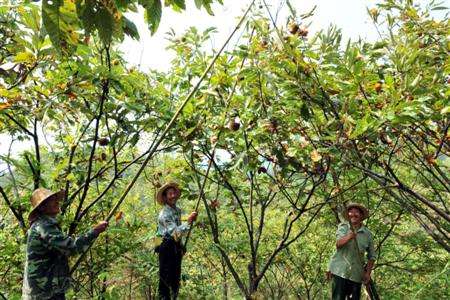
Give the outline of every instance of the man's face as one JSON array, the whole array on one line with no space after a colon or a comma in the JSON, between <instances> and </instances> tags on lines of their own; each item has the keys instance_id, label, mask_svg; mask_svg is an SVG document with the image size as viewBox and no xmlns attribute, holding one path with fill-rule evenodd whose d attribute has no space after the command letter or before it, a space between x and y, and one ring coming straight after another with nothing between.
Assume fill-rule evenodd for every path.
<instances>
[{"instance_id":1,"label":"man's face","mask_svg":"<svg viewBox=\"0 0 450 300\"><path fill-rule=\"evenodd\" d=\"M165 201L168 205L173 206L175 205L178 199L178 195L179 196L177 191L175 188L169 187L171 188L166 189L165 194Z\"/></svg>"},{"instance_id":2,"label":"man's face","mask_svg":"<svg viewBox=\"0 0 450 300\"><path fill-rule=\"evenodd\" d=\"M52 216L56 216L59 212L60 214L60 208L59 201L57 200L48 200L43 206L41 210L41 211L47 215Z\"/></svg>"},{"instance_id":3,"label":"man's face","mask_svg":"<svg viewBox=\"0 0 450 300\"><path fill-rule=\"evenodd\" d=\"M362 221L362 214L360 210L356 208L350 208L348 211L348 213L349 219L352 224L360 224Z\"/></svg>"}]
</instances>

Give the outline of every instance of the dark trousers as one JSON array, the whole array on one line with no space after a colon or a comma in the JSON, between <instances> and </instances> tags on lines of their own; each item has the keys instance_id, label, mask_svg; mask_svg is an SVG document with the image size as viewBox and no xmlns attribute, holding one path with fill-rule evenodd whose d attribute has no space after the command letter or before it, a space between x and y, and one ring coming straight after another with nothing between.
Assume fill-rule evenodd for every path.
<instances>
[{"instance_id":1,"label":"dark trousers","mask_svg":"<svg viewBox=\"0 0 450 300\"><path fill-rule=\"evenodd\" d=\"M177 298L180 284L181 268L181 263L183 254L182 249L180 242L176 242L173 238L164 238L158 250L159 252L159 299L169 300Z\"/></svg>"},{"instance_id":2,"label":"dark trousers","mask_svg":"<svg viewBox=\"0 0 450 300\"><path fill-rule=\"evenodd\" d=\"M333 275L332 290L332 300L345 300L349 299L354 300L359 300L361 295L361 283L354 282L350 280L339 277L340 276Z\"/></svg>"},{"instance_id":3,"label":"dark trousers","mask_svg":"<svg viewBox=\"0 0 450 300\"><path fill-rule=\"evenodd\" d=\"M65 294L59 294L55 295L51 298L48 300L65 300Z\"/></svg>"}]
</instances>

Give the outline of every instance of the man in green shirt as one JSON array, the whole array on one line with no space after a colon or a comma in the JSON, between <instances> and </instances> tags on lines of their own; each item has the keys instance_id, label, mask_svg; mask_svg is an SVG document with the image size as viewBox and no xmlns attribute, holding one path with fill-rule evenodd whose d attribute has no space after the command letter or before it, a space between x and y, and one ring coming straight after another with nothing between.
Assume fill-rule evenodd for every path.
<instances>
[{"instance_id":1,"label":"man in green shirt","mask_svg":"<svg viewBox=\"0 0 450 300\"><path fill-rule=\"evenodd\" d=\"M60 211L59 203L64 197L64 191L60 191L55 193L43 188L38 188L32 193L31 201L33 209L29 215L30 228L27 233L26 258L23 283L22 299L27 300L61 300L65 299L65 293L69 289L71 281L68 260L68 256L85 251L89 246L100 234L106 230L108 222L102 221L85 233L75 237L71 237L64 234L56 221L56 217Z\"/></svg>"},{"instance_id":2,"label":"man in green shirt","mask_svg":"<svg viewBox=\"0 0 450 300\"><path fill-rule=\"evenodd\" d=\"M367 284L370 280L371 273L375 259L375 255L372 234L367 227L362 224L363 220L367 218L369 214L367 208L360 204L356 203L352 203L346 206L345 216L348 222L339 224L336 234L336 251L332 257L329 266L329 271L332 275L332 300L360 299L361 287L361 283ZM364 268L364 256L367 252L367 264Z\"/></svg>"}]
</instances>

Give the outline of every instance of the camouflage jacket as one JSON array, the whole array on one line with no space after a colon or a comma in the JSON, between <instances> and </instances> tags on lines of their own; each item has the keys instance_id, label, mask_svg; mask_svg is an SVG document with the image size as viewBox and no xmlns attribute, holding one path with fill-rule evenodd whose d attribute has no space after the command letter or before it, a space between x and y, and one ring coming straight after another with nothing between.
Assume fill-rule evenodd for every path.
<instances>
[{"instance_id":1,"label":"camouflage jacket","mask_svg":"<svg viewBox=\"0 0 450 300\"><path fill-rule=\"evenodd\" d=\"M85 250L94 241L97 235L93 229L86 233L75 238L66 236L61 230L57 223L56 219L48 216L40 216L31 226L27 234L26 257L22 296L24 300L44 299L48 299L58 294L64 294L70 286L70 278L69 271L68 256Z\"/></svg>"}]
</instances>

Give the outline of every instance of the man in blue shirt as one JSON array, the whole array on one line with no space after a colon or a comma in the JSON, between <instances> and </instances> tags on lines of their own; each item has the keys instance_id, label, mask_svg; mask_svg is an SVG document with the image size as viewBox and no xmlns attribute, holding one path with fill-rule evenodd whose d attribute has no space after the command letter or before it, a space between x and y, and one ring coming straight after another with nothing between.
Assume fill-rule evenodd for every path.
<instances>
[{"instance_id":1,"label":"man in blue shirt","mask_svg":"<svg viewBox=\"0 0 450 300\"><path fill-rule=\"evenodd\" d=\"M183 247L180 239L187 234L192 224L195 220L197 216L197 212L192 212L188 218L187 223L181 223L181 211L176 205L181 193L179 186L175 182L170 182L161 187L157 193L156 200L163 207L159 214L158 223L157 235L162 238L162 243L156 248L159 255L159 299L177 299L180 282L182 257L184 253Z\"/></svg>"}]
</instances>

